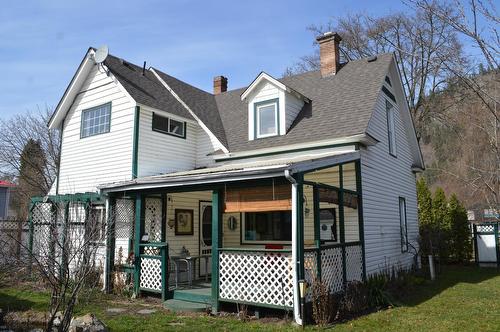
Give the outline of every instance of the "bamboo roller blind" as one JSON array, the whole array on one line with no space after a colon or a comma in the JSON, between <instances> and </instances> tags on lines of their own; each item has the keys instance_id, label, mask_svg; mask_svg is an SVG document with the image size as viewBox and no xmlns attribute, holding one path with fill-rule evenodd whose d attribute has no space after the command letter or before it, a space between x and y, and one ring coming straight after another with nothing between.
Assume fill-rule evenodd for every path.
<instances>
[{"instance_id":1,"label":"bamboo roller blind","mask_svg":"<svg viewBox=\"0 0 500 332\"><path fill-rule=\"evenodd\" d=\"M267 186L261 186L249 188L234 188L226 190L224 209L224 213L239 212L255 212L291 210L291 185L285 184L286 185L280 184L281 185Z\"/></svg>"}]
</instances>

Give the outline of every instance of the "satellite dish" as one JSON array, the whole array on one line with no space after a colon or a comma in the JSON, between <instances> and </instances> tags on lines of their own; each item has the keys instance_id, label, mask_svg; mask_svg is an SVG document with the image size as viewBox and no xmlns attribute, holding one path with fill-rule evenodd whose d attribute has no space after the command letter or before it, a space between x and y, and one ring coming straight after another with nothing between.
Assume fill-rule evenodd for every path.
<instances>
[{"instance_id":1,"label":"satellite dish","mask_svg":"<svg viewBox=\"0 0 500 332\"><path fill-rule=\"evenodd\" d=\"M97 64L101 64L107 57L109 53L108 46L104 45L97 49L94 55L94 60Z\"/></svg>"}]
</instances>

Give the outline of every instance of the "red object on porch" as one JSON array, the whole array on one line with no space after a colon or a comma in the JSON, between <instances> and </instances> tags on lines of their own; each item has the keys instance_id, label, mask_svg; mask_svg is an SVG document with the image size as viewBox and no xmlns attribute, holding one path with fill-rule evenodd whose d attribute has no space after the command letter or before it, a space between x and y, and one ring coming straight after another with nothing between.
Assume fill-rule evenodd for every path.
<instances>
[{"instance_id":1,"label":"red object on porch","mask_svg":"<svg viewBox=\"0 0 500 332\"><path fill-rule=\"evenodd\" d=\"M275 249L273 250L283 249L283 245L277 244L266 244L265 247L265 249Z\"/></svg>"}]
</instances>

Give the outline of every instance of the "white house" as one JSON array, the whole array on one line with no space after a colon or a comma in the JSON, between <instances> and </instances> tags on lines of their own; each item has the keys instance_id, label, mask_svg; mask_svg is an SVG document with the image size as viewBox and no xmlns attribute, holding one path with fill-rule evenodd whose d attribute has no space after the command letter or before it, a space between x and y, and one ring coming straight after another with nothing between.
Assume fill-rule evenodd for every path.
<instances>
[{"instance_id":1,"label":"white house","mask_svg":"<svg viewBox=\"0 0 500 332\"><path fill-rule=\"evenodd\" d=\"M140 67L109 54L101 64L95 61L95 49L88 50L49 122L50 128L60 129L62 139L60 169L49 197L78 197L89 200L91 209L107 209L115 235L107 243L106 267L107 287L112 287L110 272L119 268L133 273L136 292L162 292L164 297L193 302L209 303L216 312L221 302L234 302L293 310L296 321L300 323L298 280L320 278L336 293L349 282L394 266L405 268L413 264L418 231L415 174L423 170L424 165L394 55L384 54L340 64L339 47L340 37L333 32L318 37L322 69L278 79L262 71L246 88L227 90L227 77L215 77L213 93L201 90L153 68ZM174 267L190 270L189 281L210 280L194 292L187 287L179 287ZM119 248L132 257L132 264L116 260Z\"/></svg>"}]
</instances>

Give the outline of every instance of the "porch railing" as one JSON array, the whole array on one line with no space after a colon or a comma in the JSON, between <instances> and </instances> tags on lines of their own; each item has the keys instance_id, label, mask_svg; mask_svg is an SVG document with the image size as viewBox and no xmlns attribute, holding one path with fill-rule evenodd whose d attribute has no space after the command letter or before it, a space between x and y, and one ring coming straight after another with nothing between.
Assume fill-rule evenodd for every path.
<instances>
[{"instance_id":1,"label":"porch railing","mask_svg":"<svg viewBox=\"0 0 500 332\"><path fill-rule=\"evenodd\" d=\"M305 277L310 286L319 277L327 286L331 293L337 293L343 291L346 284L352 281L362 281L364 276L363 263L362 245L360 241L342 244L323 245L319 248L306 248L304 251L304 257Z\"/></svg>"},{"instance_id":2,"label":"porch railing","mask_svg":"<svg viewBox=\"0 0 500 332\"><path fill-rule=\"evenodd\" d=\"M292 259L291 250L276 250L233 248L224 248L219 250L219 299L222 301L239 303L289 309L293 307L293 286Z\"/></svg>"},{"instance_id":3,"label":"porch railing","mask_svg":"<svg viewBox=\"0 0 500 332\"><path fill-rule=\"evenodd\" d=\"M162 293L162 299L166 299L168 290L168 243L140 243L141 253L139 256L139 264L140 268L139 275L139 290L158 293Z\"/></svg>"}]
</instances>

